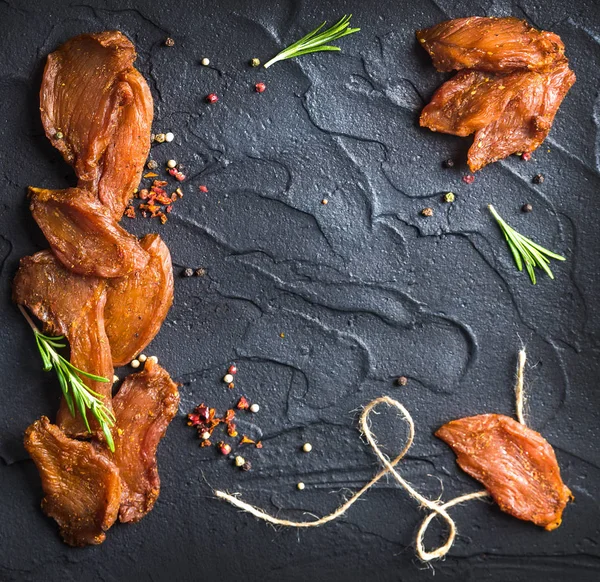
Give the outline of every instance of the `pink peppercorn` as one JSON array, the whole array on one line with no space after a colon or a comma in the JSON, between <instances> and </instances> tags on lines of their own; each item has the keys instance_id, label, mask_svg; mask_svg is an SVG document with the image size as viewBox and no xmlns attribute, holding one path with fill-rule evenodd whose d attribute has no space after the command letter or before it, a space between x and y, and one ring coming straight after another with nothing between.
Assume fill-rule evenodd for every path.
<instances>
[{"instance_id":1,"label":"pink peppercorn","mask_svg":"<svg viewBox=\"0 0 600 582\"><path fill-rule=\"evenodd\" d=\"M265 91L266 90L266 86L264 83L260 82L258 83L256 83L255 88L256 92L261 93Z\"/></svg>"},{"instance_id":2,"label":"pink peppercorn","mask_svg":"<svg viewBox=\"0 0 600 582\"><path fill-rule=\"evenodd\" d=\"M475 178L473 175L464 175L462 178L463 182L467 184L471 184L474 182Z\"/></svg>"},{"instance_id":3,"label":"pink peppercorn","mask_svg":"<svg viewBox=\"0 0 600 582\"><path fill-rule=\"evenodd\" d=\"M211 93L206 96L206 101L209 103L216 103L218 100L219 99L216 93Z\"/></svg>"},{"instance_id":4,"label":"pink peppercorn","mask_svg":"<svg viewBox=\"0 0 600 582\"><path fill-rule=\"evenodd\" d=\"M521 156L524 161L528 161L530 160L532 156L531 152L523 152Z\"/></svg>"},{"instance_id":5,"label":"pink peppercorn","mask_svg":"<svg viewBox=\"0 0 600 582\"><path fill-rule=\"evenodd\" d=\"M235 364L231 364L233 365L229 366L228 371L229 374L234 375L237 373L237 368Z\"/></svg>"}]
</instances>

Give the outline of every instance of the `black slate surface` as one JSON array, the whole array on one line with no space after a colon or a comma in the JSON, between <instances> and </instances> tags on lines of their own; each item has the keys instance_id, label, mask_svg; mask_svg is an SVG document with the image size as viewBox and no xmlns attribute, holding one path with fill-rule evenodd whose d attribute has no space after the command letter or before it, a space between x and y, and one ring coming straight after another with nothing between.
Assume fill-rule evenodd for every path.
<instances>
[{"instance_id":1,"label":"black slate surface","mask_svg":"<svg viewBox=\"0 0 600 582\"><path fill-rule=\"evenodd\" d=\"M600 228L598 114L600 10L593 0L553 1L289 2L22 2L2 0L0 50L0 268L2 405L0 415L0 575L1 581L174 580L473 580L596 580L600 578L598 396L600 322L598 232ZM184 267L206 267L206 277L177 278L175 305L150 349L183 385L181 408L158 452L163 491L153 512L137 525L113 527L102 546L76 550L61 544L54 522L41 514L39 477L20 444L24 428L41 414L55 414L59 392L54 376L43 373L30 333L10 300L10 284L20 258L46 246L27 209L26 186L63 187L74 182L72 172L45 138L39 119L37 98L45 56L74 34L117 28L136 43L139 68L150 83L155 100L155 131L174 131L175 142L154 147L152 157L161 163L172 157L186 166L185 194L164 226L148 220L124 221L137 234L158 230L170 247L178 274ZM528 349L529 423L555 446L564 478L577 500L566 509L563 525L553 534L509 517L489 503L473 502L453 510L460 534L447 559L427 567L417 561L412 543L423 513L391 480L375 487L340 520L317 530L276 530L212 498L211 486L244 493L244 498L284 517L308 519L303 510L323 516L377 471L375 457L356 432L357 409L382 393L400 399L416 418L417 440L399 470L424 494L447 498L479 487L456 468L452 452L431 434L442 422L483 411L513 414L512 386L517 350L523 341ZM564 101L548 140L527 163L515 157L482 170L471 186L462 183L469 140L434 134L417 126L418 111L443 79L414 40L414 30L447 18L471 15L520 16L563 37L577 82ZM184 415L202 400L223 410L242 394L261 405L260 413L240 420L241 431L263 439L264 449L243 451L254 470L242 474L212 450L200 449ZM541 276L536 288L516 269L485 206L490 202L518 229L569 258L554 267L556 281ZM251 56L266 59L325 19L335 19L348 11L362 31L339 42L343 53L314 55L261 70L246 66ZM394 455L406 433L394 415L382 415L374 426L380 440ZM240 367L234 391L228 390L219 380L232 360ZM442 205L439 194L451 190L457 195L454 205ZM205 105L204 96L213 91L221 97L217 105ZM440 167L448 156L460 161L453 170ZM398 374L410 378L406 388L393 386ZM425 205L435 209L432 219L419 216ZM313 443L312 454L298 452L305 440ZM258 80L268 85L261 96L252 90ZM540 171L547 178L541 186L530 181ZM174 48L161 45L167 35L176 39ZM519 212L526 201L534 205L532 214ZM294 487L299 480L308 486L301 494ZM198 63L205 56L212 60L209 69Z\"/></svg>"}]
</instances>

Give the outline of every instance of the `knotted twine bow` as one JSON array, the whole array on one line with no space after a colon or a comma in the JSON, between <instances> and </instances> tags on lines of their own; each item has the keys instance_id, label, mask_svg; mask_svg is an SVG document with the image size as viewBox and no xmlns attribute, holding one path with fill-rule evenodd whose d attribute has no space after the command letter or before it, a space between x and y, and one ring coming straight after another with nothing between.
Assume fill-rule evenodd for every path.
<instances>
[{"instance_id":1,"label":"knotted twine bow","mask_svg":"<svg viewBox=\"0 0 600 582\"><path fill-rule=\"evenodd\" d=\"M452 547L457 534L456 524L447 512L449 508L469 500L488 497L488 492L483 490L459 496L445 503L424 497L396 471L395 467L406 454L412 445L415 432L414 421L405 407L399 402L387 396L382 396L370 402L364 409L360 417L359 424L361 432L381 462L384 468L349 499L341 505L334 512L314 521L296 522L277 518L239 499L239 494L233 495L217 490L213 491L218 499L222 499L244 511L275 525L304 528L321 526L342 516L359 498L385 475L389 473L409 495L430 511L419 527L416 538L416 552L419 558L425 562L444 557ZM409 434L405 446L398 456L391 460L381 451L370 428L370 415L379 404L386 404L399 410L409 428ZM445 543L432 550L425 550L423 539L429 526L435 517L443 518L448 527L448 534ZM515 391L517 417L520 423L525 424L523 414L524 399L523 376L526 359L526 353L523 348L519 353Z\"/></svg>"}]
</instances>

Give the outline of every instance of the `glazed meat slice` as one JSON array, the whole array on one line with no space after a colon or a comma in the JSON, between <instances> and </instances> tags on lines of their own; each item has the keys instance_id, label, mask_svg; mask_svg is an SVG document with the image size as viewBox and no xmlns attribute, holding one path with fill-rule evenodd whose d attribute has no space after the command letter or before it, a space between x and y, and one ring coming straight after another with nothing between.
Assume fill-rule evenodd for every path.
<instances>
[{"instance_id":1,"label":"glazed meat slice","mask_svg":"<svg viewBox=\"0 0 600 582\"><path fill-rule=\"evenodd\" d=\"M121 108L116 130L101 161L101 168L96 180L88 184L80 181L80 185L98 192L99 200L109 208L114 218L120 219L139 182L150 147L150 133L153 116L153 100L148 86L142 75L134 68L123 75L123 81L131 92L131 100Z\"/></svg>"},{"instance_id":2,"label":"glazed meat slice","mask_svg":"<svg viewBox=\"0 0 600 582\"><path fill-rule=\"evenodd\" d=\"M527 78L527 83L514 94L501 116L476 133L473 144L468 153L468 163L471 171L477 171L486 165L515 153L534 151L547 137L559 107L566 94L575 81L575 74L569 69L567 61L562 61L546 73L523 73Z\"/></svg>"},{"instance_id":3,"label":"glazed meat slice","mask_svg":"<svg viewBox=\"0 0 600 582\"><path fill-rule=\"evenodd\" d=\"M441 86L434 94L429 104L425 106L420 117L420 125L435 131L461 136L467 136L499 119L515 94L527 87L528 79L532 74L517 73L502 75L472 70L463 70Z\"/></svg>"},{"instance_id":4,"label":"glazed meat slice","mask_svg":"<svg viewBox=\"0 0 600 582\"><path fill-rule=\"evenodd\" d=\"M117 423L117 429L114 433L115 447L114 455L107 451L107 455L112 458L119 469L123 487L119 519L123 522L137 522L151 510L159 494L160 484L156 459L157 445L164 435L169 424L177 412L179 403L179 395L177 387L165 370L151 360L147 360L144 371L127 376L113 402Z\"/></svg>"},{"instance_id":5,"label":"glazed meat slice","mask_svg":"<svg viewBox=\"0 0 600 582\"><path fill-rule=\"evenodd\" d=\"M110 409L113 369L109 343L104 327L104 308L106 300L106 283L102 279L77 275L63 266L50 251L42 251L22 259L13 283L13 301L27 307L44 325L44 331L51 335L65 335L70 344L71 362L81 370L110 379L108 383L82 378L86 385L104 397L106 406ZM72 416L63 398L57 421L70 436L81 436L87 433L83 419L78 415ZM92 430L97 430L96 420L89 414L89 419Z\"/></svg>"},{"instance_id":6,"label":"glazed meat slice","mask_svg":"<svg viewBox=\"0 0 600 582\"><path fill-rule=\"evenodd\" d=\"M73 38L49 55L44 74L40 95L42 121L48 138L74 168L79 180L79 187L93 191L107 205L115 219L119 220L138 183L150 146L150 132L153 114L153 101L146 81L133 66L136 55L133 44L117 30L95 34L85 34Z\"/></svg>"},{"instance_id":7,"label":"glazed meat slice","mask_svg":"<svg viewBox=\"0 0 600 582\"><path fill-rule=\"evenodd\" d=\"M34 218L48 240L57 258L68 268L78 274L109 278L120 277L144 268L148 263L149 255L140 245L137 239L118 225L108 209L89 191L73 188L62 190L49 190L30 187L30 208Z\"/></svg>"},{"instance_id":8,"label":"glazed meat slice","mask_svg":"<svg viewBox=\"0 0 600 582\"><path fill-rule=\"evenodd\" d=\"M417 39L429 53L437 70L448 71L469 68L493 72L505 72L517 69L543 70L564 57L564 46L559 36L550 32L536 30L525 21L512 17L501 18L487 17L469 17L446 21L427 29L417 31Z\"/></svg>"},{"instance_id":9,"label":"glazed meat slice","mask_svg":"<svg viewBox=\"0 0 600 582\"><path fill-rule=\"evenodd\" d=\"M530 521L551 531L560 525L563 511L572 494L562 481L555 453L550 444L538 433L506 416L495 414L486 414L453 421L442 426L435 435L451 446L457 456L457 463L466 473L482 483L502 510L520 519Z\"/></svg>"},{"instance_id":10,"label":"glazed meat slice","mask_svg":"<svg viewBox=\"0 0 600 582\"><path fill-rule=\"evenodd\" d=\"M157 334L173 302L173 273L170 252L158 234L149 234L139 242L150 257L148 264L144 269L123 278L113 279L109 282L105 318L106 330L110 343L114 367L127 364L141 352Z\"/></svg>"},{"instance_id":11,"label":"glazed meat slice","mask_svg":"<svg viewBox=\"0 0 600 582\"><path fill-rule=\"evenodd\" d=\"M118 470L112 461L96 450L91 443L68 438L57 426L51 424L47 417L43 417L28 428L25 434L24 445L37 467L41 478L44 495L42 502L42 508L47 515L55 519L59 526L61 535L65 542L73 546L82 546L102 543L105 538L105 531L111 527L117 518L121 495L121 482Z\"/></svg>"}]
</instances>

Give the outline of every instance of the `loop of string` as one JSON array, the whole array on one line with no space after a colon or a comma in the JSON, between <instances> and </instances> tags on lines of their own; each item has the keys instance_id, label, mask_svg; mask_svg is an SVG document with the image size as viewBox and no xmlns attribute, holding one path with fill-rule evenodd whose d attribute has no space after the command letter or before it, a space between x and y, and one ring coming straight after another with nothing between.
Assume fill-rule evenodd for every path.
<instances>
[{"instance_id":1,"label":"loop of string","mask_svg":"<svg viewBox=\"0 0 600 582\"><path fill-rule=\"evenodd\" d=\"M382 396L370 402L363 410L359 422L360 430L382 464L384 468L350 498L333 512L321 518L311 521L292 521L275 517L241 500L238 495L234 495L218 490L214 491L217 498L225 500L234 506L260 519L275 525L300 528L317 527L341 517L357 500L386 474L391 474L401 487L422 506L430 510L418 529L415 543L417 556L424 562L444 557L450 550L457 534L456 524L448 513L447 509L470 500L488 497L487 491L483 490L462 495L444 503L424 497L396 471L395 467L402 459L413 444L415 431L414 422L407 409L399 402L387 396ZM379 404L385 404L398 410L408 424L409 432L406 444L401 451L392 461L381 451L371 430L370 423L370 415ZM448 528L448 532L445 543L432 550L426 550L423 539L429 526L437 516L444 520ZM526 359L526 350L522 349L519 354L515 392L516 396L516 410L518 421L524 424L523 415L523 375Z\"/></svg>"}]
</instances>

